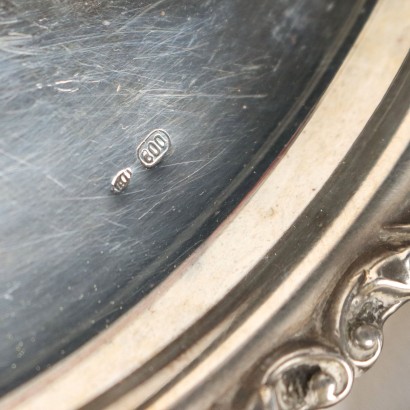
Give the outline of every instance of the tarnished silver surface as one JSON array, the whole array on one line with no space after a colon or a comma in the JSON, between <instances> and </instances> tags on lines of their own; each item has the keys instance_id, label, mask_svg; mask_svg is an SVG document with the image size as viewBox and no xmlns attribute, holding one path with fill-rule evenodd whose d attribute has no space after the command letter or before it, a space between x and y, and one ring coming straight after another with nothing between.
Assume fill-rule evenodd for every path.
<instances>
[{"instance_id":1,"label":"tarnished silver surface","mask_svg":"<svg viewBox=\"0 0 410 410\"><path fill-rule=\"evenodd\" d=\"M315 408L334 404L348 394L354 378L373 363L380 352L383 320L408 298L408 238L410 149L409 144L410 59L404 59L408 51L403 30L408 26L399 8L391 8L391 1L385 1L369 24L315 112L281 162L270 172L252 196L186 264L145 300L147 310L135 309L73 357L6 402L11 405L26 394L28 406L48 400L57 401L63 396L69 400L68 409L80 404L87 410L105 408L210 409ZM75 370L81 357L81 367L86 368L103 392L96 398L73 383L76 376L86 379ZM117 373L100 376L101 358L108 358L107 362L117 364ZM302 196L303 209L285 229L282 225ZM339 136L338 150L327 139L330 134ZM351 141L340 156L341 145L348 137ZM337 160L329 173L329 157ZM373 63L385 68L373 73ZM316 138L318 152L309 149ZM72 389L68 398L63 389L68 386ZM57 382L51 379L64 369ZM305 169L304 178L300 179L300 169ZM144 351L134 349L135 345L143 346Z\"/></svg>"},{"instance_id":2,"label":"tarnished silver surface","mask_svg":"<svg viewBox=\"0 0 410 410\"><path fill-rule=\"evenodd\" d=\"M410 4L399 0L381 0L372 14L373 1L277 1L213 0L202 2L180 0L96 2L37 0L0 0L0 122L2 134L0 145L0 388L3 393L22 385L0 402L3 409L82 408L86 410L152 408L162 409L307 410L331 406L347 396L355 379L376 363L383 347L383 326L388 317L410 298L410 139L410 67L408 23ZM23 383L73 351L67 358L27 383ZM107 190L108 181L112 178L113 196ZM369 21L352 47L369 14ZM333 78L347 51L348 57ZM153 129L142 142L140 136Z\"/></svg>"},{"instance_id":3,"label":"tarnished silver surface","mask_svg":"<svg viewBox=\"0 0 410 410\"><path fill-rule=\"evenodd\" d=\"M323 0L281 1L215 0L108 1L0 0L0 220L0 391L4 393L48 368L103 330L142 299L206 239L255 186L263 174L281 154L322 95L367 18L374 2L369 0L334 2ZM112 195L107 188L112 177L125 166L135 163L135 148L140 142L140 136L155 128L166 129L178 149L162 158L161 165L148 171L142 167L134 168L133 183L120 196Z\"/></svg>"}]
</instances>

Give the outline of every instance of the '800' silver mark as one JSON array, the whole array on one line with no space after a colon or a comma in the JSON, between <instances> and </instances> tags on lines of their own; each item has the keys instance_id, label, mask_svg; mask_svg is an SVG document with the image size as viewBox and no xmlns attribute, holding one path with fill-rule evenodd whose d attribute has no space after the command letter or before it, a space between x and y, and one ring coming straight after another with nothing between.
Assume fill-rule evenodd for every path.
<instances>
[{"instance_id":1,"label":"'800' silver mark","mask_svg":"<svg viewBox=\"0 0 410 410\"><path fill-rule=\"evenodd\" d=\"M151 168L158 164L162 159L169 149L171 145L170 137L167 132L161 129L156 129L149 134L137 147L137 156L140 162L147 168Z\"/></svg>"},{"instance_id":2,"label":"'800' silver mark","mask_svg":"<svg viewBox=\"0 0 410 410\"><path fill-rule=\"evenodd\" d=\"M111 182L111 190L115 193L120 193L124 191L127 187L129 184L130 180L132 176L132 172L131 168L128 167L118 172L113 178Z\"/></svg>"}]
</instances>

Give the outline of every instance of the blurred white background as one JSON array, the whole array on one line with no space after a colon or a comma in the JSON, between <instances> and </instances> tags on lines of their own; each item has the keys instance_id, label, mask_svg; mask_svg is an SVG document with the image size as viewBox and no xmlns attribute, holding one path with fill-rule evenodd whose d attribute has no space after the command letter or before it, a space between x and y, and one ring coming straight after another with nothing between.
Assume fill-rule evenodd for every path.
<instances>
[{"instance_id":1,"label":"blurred white background","mask_svg":"<svg viewBox=\"0 0 410 410\"><path fill-rule=\"evenodd\" d=\"M332 407L332 410L410 410L410 303L402 307L391 317L387 321L384 328L384 345L382 353L375 365L366 373L361 377L355 380L351 394L342 402L339 405Z\"/></svg>"}]
</instances>

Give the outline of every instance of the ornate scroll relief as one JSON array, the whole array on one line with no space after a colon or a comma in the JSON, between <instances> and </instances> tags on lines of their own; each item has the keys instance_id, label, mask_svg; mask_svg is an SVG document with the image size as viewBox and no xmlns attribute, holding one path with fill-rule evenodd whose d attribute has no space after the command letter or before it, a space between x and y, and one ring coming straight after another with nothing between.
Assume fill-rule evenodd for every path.
<instances>
[{"instance_id":1,"label":"ornate scroll relief","mask_svg":"<svg viewBox=\"0 0 410 410\"><path fill-rule=\"evenodd\" d=\"M329 351L324 347L317 345L297 350L284 356L273 364L265 373L260 388L248 403L247 409L257 410L262 409L305 410L329 406L343 399L350 391L353 379L353 372L349 364L339 355Z\"/></svg>"},{"instance_id":2,"label":"ornate scroll relief","mask_svg":"<svg viewBox=\"0 0 410 410\"><path fill-rule=\"evenodd\" d=\"M356 273L349 281L347 286L343 288L343 294L337 298L341 302L336 306L337 324L335 332L338 338L340 346L345 355L349 358L358 374L369 367L375 362L381 351L383 340L382 327L386 319L406 301L410 298L410 247L396 252L392 252L379 259L370 266Z\"/></svg>"},{"instance_id":3,"label":"ornate scroll relief","mask_svg":"<svg viewBox=\"0 0 410 410\"><path fill-rule=\"evenodd\" d=\"M345 279L343 284L338 286L330 299L329 308L324 313L323 323L326 324L320 339L324 337L329 341L334 341L334 350L322 346L318 343L306 348L295 349L276 360L264 371L257 390L247 403L246 410L307 410L331 406L345 397L350 391L354 377L359 375L376 361L381 351L383 340L382 327L387 318L393 313L406 301L410 299L410 246L374 258L369 265L354 272ZM400 232L400 243L404 244L402 228ZM398 245L389 235L389 242ZM406 236L407 241L410 236Z\"/></svg>"}]
</instances>

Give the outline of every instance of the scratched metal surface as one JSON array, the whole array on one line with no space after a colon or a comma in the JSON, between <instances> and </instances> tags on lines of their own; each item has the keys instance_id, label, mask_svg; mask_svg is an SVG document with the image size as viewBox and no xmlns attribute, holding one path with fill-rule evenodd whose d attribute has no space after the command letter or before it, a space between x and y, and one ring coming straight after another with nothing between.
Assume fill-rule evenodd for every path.
<instances>
[{"instance_id":1,"label":"scratched metal surface","mask_svg":"<svg viewBox=\"0 0 410 410\"><path fill-rule=\"evenodd\" d=\"M354 39L373 3L354 0L337 1L315 0L282 1L260 0L160 1L0 0L0 389L4 393L39 372L85 342L140 299L203 241L254 185L264 170L273 162L314 105ZM173 148L158 167L148 170L136 164L129 190L118 196L109 192L111 177L120 169L135 164L135 146L154 128L164 128L171 136Z\"/></svg>"}]
</instances>

